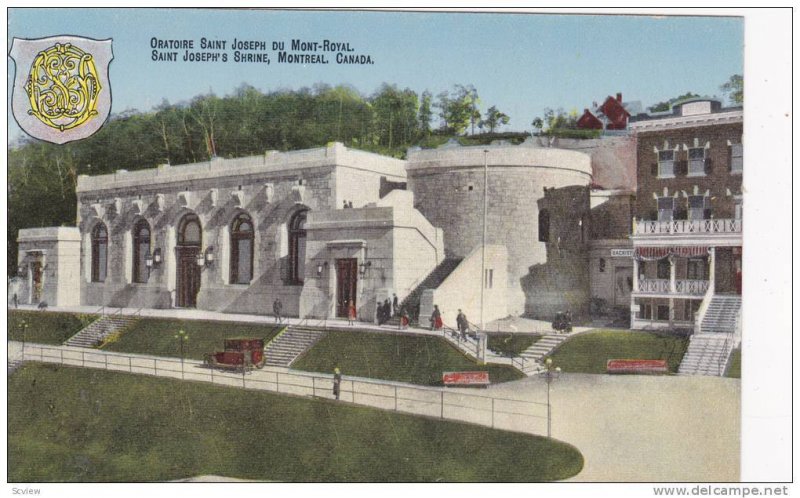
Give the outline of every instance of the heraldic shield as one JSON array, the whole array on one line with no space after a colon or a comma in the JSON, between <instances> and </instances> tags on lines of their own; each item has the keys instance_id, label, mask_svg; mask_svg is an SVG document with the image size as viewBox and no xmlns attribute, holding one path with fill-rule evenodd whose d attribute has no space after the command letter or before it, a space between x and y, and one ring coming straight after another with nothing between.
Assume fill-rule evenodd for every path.
<instances>
[{"instance_id":1,"label":"heraldic shield","mask_svg":"<svg viewBox=\"0 0 800 498\"><path fill-rule=\"evenodd\" d=\"M111 90L108 72L109 65L113 57L111 39L99 40L73 36L58 36L38 39L13 38L10 56L14 61L16 68L12 98L12 112L19 126L32 137L54 143L61 144L89 137L102 127L111 110Z\"/></svg>"}]
</instances>

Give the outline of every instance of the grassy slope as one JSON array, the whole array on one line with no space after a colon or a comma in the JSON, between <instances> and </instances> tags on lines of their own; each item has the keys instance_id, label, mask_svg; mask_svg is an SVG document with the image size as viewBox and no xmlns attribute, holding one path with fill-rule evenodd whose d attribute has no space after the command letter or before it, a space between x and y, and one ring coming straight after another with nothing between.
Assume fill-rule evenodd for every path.
<instances>
[{"instance_id":1,"label":"grassy slope","mask_svg":"<svg viewBox=\"0 0 800 498\"><path fill-rule=\"evenodd\" d=\"M663 334L638 332L604 331L580 335L570 339L561 346L552 356L554 364L566 372L593 373L605 373L607 359L668 359L670 372L676 372L688 344L688 339L678 336Z\"/></svg>"},{"instance_id":2,"label":"grassy slope","mask_svg":"<svg viewBox=\"0 0 800 498\"><path fill-rule=\"evenodd\" d=\"M726 377L735 378L741 378L741 356L742 352L741 349L735 349L732 353Z\"/></svg>"},{"instance_id":3,"label":"grassy slope","mask_svg":"<svg viewBox=\"0 0 800 498\"><path fill-rule=\"evenodd\" d=\"M97 318L96 315L38 311L8 310L8 336L10 340L23 341L23 336L20 324L24 321L28 326L25 335L25 341L46 344L61 344Z\"/></svg>"},{"instance_id":4,"label":"grassy slope","mask_svg":"<svg viewBox=\"0 0 800 498\"><path fill-rule=\"evenodd\" d=\"M487 348L505 356L518 356L541 338L541 335L529 334L492 334L488 336Z\"/></svg>"},{"instance_id":5,"label":"grassy slope","mask_svg":"<svg viewBox=\"0 0 800 498\"><path fill-rule=\"evenodd\" d=\"M223 339L231 337L253 337L270 339L280 331L271 325L189 320L143 318L124 333L118 341L106 345L103 349L111 351L178 357L180 353L180 345L175 336L179 330L184 330L189 337L186 345L186 357L201 360L204 353L223 350Z\"/></svg>"},{"instance_id":6,"label":"grassy slope","mask_svg":"<svg viewBox=\"0 0 800 498\"><path fill-rule=\"evenodd\" d=\"M9 482L76 481L163 481L204 474L214 474L251 479L290 481L535 481L562 479L579 473L584 461L576 448L556 441L476 426L398 414L322 400L312 400L187 382L68 367L29 363L10 377L8 390Z\"/></svg>"},{"instance_id":7,"label":"grassy slope","mask_svg":"<svg viewBox=\"0 0 800 498\"><path fill-rule=\"evenodd\" d=\"M332 372L337 365L344 374L348 375L406 382L425 385L441 385L442 371L488 370L491 382L500 382L519 379L524 376L512 367L491 365L477 365L438 337L420 336L398 333L374 333L358 331L332 331L291 366L296 369L319 372Z\"/></svg>"}]
</instances>

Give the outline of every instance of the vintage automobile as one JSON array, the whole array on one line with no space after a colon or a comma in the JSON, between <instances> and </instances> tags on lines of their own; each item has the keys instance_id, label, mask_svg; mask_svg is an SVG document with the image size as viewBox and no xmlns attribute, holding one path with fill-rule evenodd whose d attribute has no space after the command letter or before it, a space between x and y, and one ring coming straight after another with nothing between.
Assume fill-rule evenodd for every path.
<instances>
[{"instance_id":1,"label":"vintage automobile","mask_svg":"<svg viewBox=\"0 0 800 498\"><path fill-rule=\"evenodd\" d=\"M213 353L206 353L204 356L204 364L211 368L219 368L235 370L239 369L260 368L264 366L266 359L264 353L264 340L257 338L229 338L224 340L224 351L217 351Z\"/></svg>"},{"instance_id":2,"label":"vintage automobile","mask_svg":"<svg viewBox=\"0 0 800 498\"><path fill-rule=\"evenodd\" d=\"M567 311L568 312L558 312L555 317L552 323L552 328L559 332L567 333L572 331L572 319L571 312Z\"/></svg>"}]
</instances>

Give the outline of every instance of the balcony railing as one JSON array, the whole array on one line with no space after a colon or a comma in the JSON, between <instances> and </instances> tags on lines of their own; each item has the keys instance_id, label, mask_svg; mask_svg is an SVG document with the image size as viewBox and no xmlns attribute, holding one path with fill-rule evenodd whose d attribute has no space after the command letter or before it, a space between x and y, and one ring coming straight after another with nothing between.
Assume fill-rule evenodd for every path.
<instances>
[{"instance_id":1,"label":"balcony railing","mask_svg":"<svg viewBox=\"0 0 800 498\"><path fill-rule=\"evenodd\" d=\"M676 280L675 290L674 294L691 295L695 295L700 296L704 295L709 286L709 280ZM670 279L641 279L639 282L639 288L638 293L643 294L670 294Z\"/></svg>"},{"instance_id":2,"label":"balcony railing","mask_svg":"<svg viewBox=\"0 0 800 498\"><path fill-rule=\"evenodd\" d=\"M742 219L705 219L703 220L684 220L662 221L654 221L636 220L634 223L634 235L677 234L702 234L725 233L742 233Z\"/></svg>"}]
</instances>

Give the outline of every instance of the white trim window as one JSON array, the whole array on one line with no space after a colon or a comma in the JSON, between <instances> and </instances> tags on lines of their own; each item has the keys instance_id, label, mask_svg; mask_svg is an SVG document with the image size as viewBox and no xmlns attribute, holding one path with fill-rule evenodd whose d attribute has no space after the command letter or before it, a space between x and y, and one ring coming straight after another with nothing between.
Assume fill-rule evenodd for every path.
<instances>
[{"instance_id":1,"label":"white trim window","mask_svg":"<svg viewBox=\"0 0 800 498\"><path fill-rule=\"evenodd\" d=\"M730 172L733 174L743 174L743 146L742 142L737 144L729 144L730 150Z\"/></svg>"},{"instance_id":2,"label":"white trim window","mask_svg":"<svg viewBox=\"0 0 800 498\"><path fill-rule=\"evenodd\" d=\"M658 221L663 222L673 221L674 209L674 197L660 197L657 199L658 215Z\"/></svg>"},{"instance_id":3,"label":"white trim window","mask_svg":"<svg viewBox=\"0 0 800 498\"><path fill-rule=\"evenodd\" d=\"M671 149L658 150L658 178L674 178L675 164L675 151Z\"/></svg>"},{"instance_id":4,"label":"white trim window","mask_svg":"<svg viewBox=\"0 0 800 498\"><path fill-rule=\"evenodd\" d=\"M706 149L703 147L692 147L688 149L688 176L692 177L701 176L705 176Z\"/></svg>"},{"instance_id":5,"label":"white trim window","mask_svg":"<svg viewBox=\"0 0 800 498\"><path fill-rule=\"evenodd\" d=\"M703 195L688 195L688 220L702 220L710 218L710 197Z\"/></svg>"}]
</instances>

